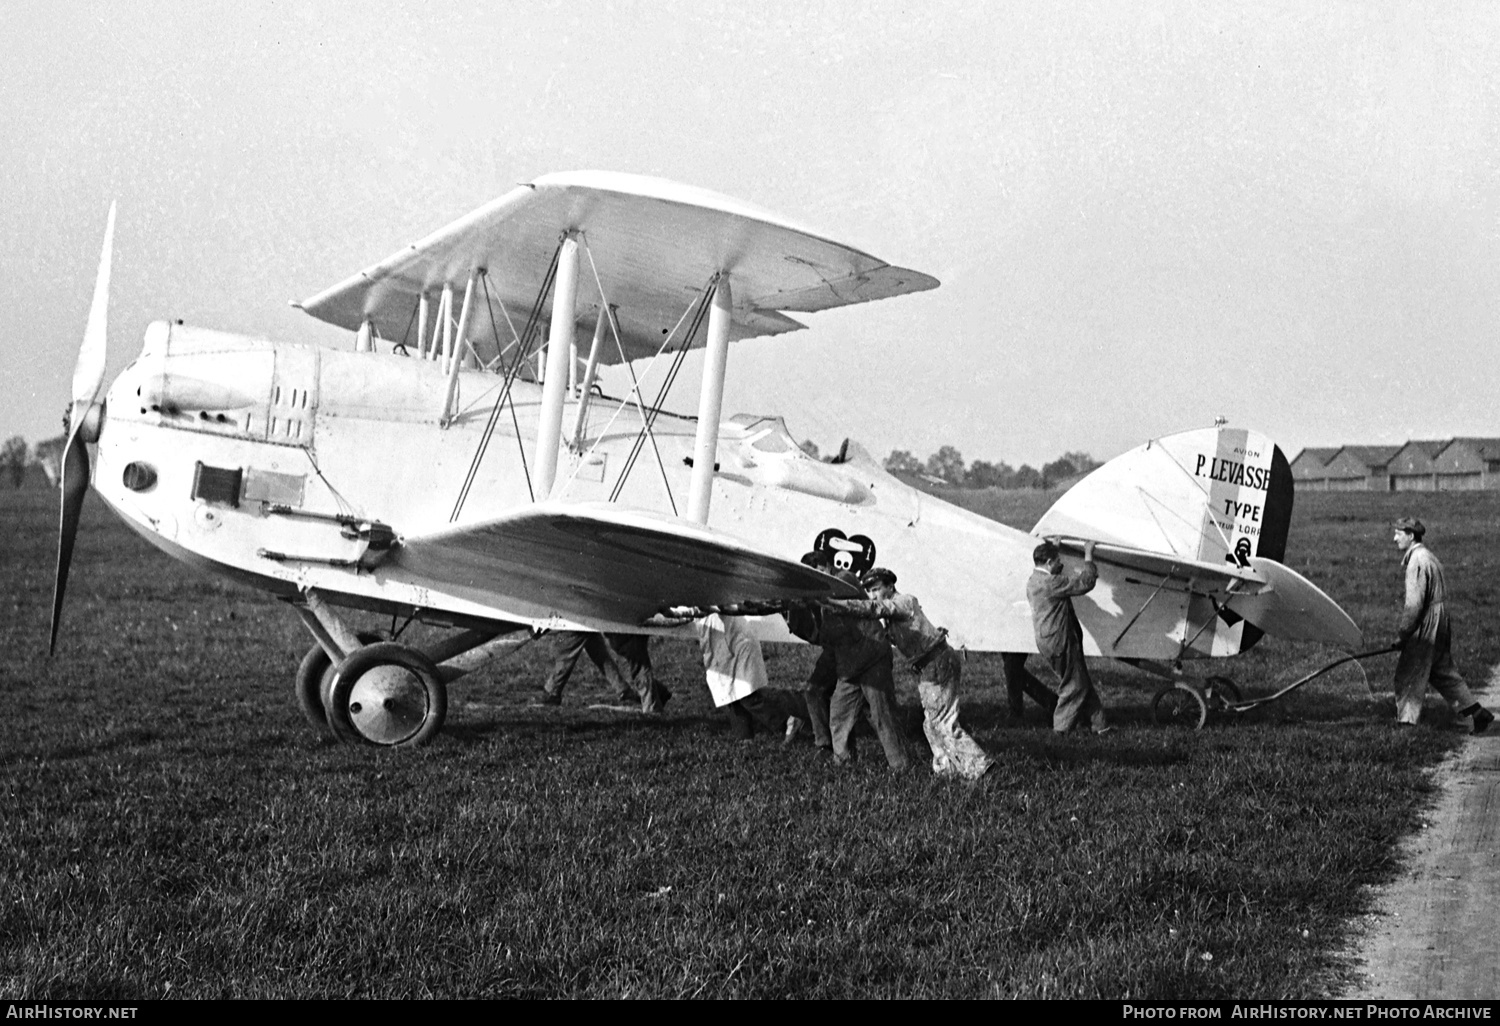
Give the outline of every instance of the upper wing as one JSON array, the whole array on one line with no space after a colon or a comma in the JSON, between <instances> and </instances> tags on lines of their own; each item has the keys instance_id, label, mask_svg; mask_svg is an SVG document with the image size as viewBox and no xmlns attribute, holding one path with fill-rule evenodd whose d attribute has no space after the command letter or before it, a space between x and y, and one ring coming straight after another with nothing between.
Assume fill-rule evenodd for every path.
<instances>
[{"instance_id":1,"label":"upper wing","mask_svg":"<svg viewBox=\"0 0 1500 1026\"><path fill-rule=\"evenodd\" d=\"M536 619L560 618L580 622L639 625L669 606L703 606L830 597L864 597L861 589L795 562L767 553L698 526L601 504L559 506L542 504L488 521L405 539L386 565L398 566L460 596Z\"/></svg>"},{"instance_id":2,"label":"upper wing","mask_svg":"<svg viewBox=\"0 0 1500 1026\"><path fill-rule=\"evenodd\" d=\"M734 305L730 337L737 339L793 331L803 326L778 311L814 311L935 288L936 278L899 268L754 206L711 192L643 176L591 171L547 175L519 188L299 305L314 317L355 330L368 318L382 339L405 340L421 293L434 297L446 283L461 291L471 270L484 269L488 293L476 295L468 337L482 357L494 355L496 338L507 345L512 336L500 303L516 326L524 323L540 290L561 234L575 230L586 248L579 274L577 310L598 310L603 296L615 309L627 360L653 355L714 272L730 273ZM608 339L601 354L602 362L620 362L620 350Z\"/></svg>"}]
</instances>

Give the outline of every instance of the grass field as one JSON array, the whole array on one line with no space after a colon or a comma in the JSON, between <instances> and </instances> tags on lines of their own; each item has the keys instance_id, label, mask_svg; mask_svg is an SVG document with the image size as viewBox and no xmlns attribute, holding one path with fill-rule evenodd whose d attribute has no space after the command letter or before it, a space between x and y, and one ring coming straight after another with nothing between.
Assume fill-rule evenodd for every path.
<instances>
[{"instance_id":1,"label":"grass field","mask_svg":"<svg viewBox=\"0 0 1500 1026\"><path fill-rule=\"evenodd\" d=\"M694 648L663 643L656 661L677 696L660 722L586 707L607 697L585 662L562 709L530 706L549 657L545 640L522 647L453 688L448 730L426 750L391 752L321 743L300 718L289 681L309 639L294 614L258 594L199 575L150 550L91 497L79 540L58 658L45 657L55 538L55 492L0 491L5 717L0 722L0 998L649 996L654 997L1306 997L1338 991L1351 918L1367 909L1367 886L1393 877L1398 838L1413 829L1431 796L1427 772L1462 736L1434 697L1423 727L1398 733L1390 725L1387 658L1321 680L1280 704L1194 733L1150 725L1151 677L1108 663L1095 664L1103 698L1122 729L1110 735L1053 737L1032 707L1024 724L1008 723L997 659L967 658L965 718L1000 766L978 786L886 774L872 739L855 769L836 772L804 745L729 741L701 686ZM1288 561L1339 599L1376 642L1393 633L1400 572L1385 524L1400 510L1423 516L1450 575L1459 663L1478 682L1495 663L1499 496L1300 496ZM1211 670L1232 674L1247 694L1265 694L1332 654L1273 642ZM973 495L996 518L1028 527L1046 503L1034 494ZM810 651L767 648L773 683L793 688L810 666ZM913 683L898 687L909 734L921 745Z\"/></svg>"}]
</instances>

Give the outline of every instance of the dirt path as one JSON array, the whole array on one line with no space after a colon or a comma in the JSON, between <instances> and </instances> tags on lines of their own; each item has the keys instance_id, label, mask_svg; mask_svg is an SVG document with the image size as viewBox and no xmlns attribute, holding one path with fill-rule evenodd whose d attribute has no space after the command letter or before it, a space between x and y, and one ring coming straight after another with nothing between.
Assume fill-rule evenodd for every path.
<instances>
[{"instance_id":1,"label":"dirt path","mask_svg":"<svg viewBox=\"0 0 1500 1026\"><path fill-rule=\"evenodd\" d=\"M1408 843L1409 871L1405 878L1379 892L1379 912L1369 918L1369 930L1359 948L1356 985L1343 997L1385 999L1500 999L1500 836L1500 729L1497 725L1486 734L1470 738L1437 771L1443 795L1426 828Z\"/></svg>"}]
</instances>

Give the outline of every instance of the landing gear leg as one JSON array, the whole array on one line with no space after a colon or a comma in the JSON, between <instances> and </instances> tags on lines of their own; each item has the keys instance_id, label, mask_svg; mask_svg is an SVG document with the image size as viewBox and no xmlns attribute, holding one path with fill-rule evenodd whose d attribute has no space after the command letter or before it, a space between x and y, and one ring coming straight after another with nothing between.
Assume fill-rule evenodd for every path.
<instances>
[{"instance_id":1,"label":"landing gear leg","mask_svg":"<svg viewBox=\"0 0 1500 1026\"><path fill-rule=\"evenodd\" d=\"M307 652L297 670L294 685L298 705L309 724L325 738L333 739L337 738L329 724L327 712L333 682L335 663L321 644L315 642ZM372 644L384 640L381 635L371 632L361 632L356 636L361 645Z\"/></svg>"},{"instance_id":2,"label":"landing gear leg","mask_svg":"<svg viewBox=\"0 0 1500 1026\"><path fill-rule=\"evenodd\" d=\"M443 676L428 656L407 646L381 640L377 634L355 633L315 590L304 591L294 606L317 642L300 663L294 688L305 718L325 735L347 743L370 743L385 746L405 746L425 743L440 731L446 716L447 694Z\"/></svg>"},{"instance_id":3,"label":"landing gear leg","mask_svg":"<svg viewBox=\"0 0 1500 1026\"><path fill-rule=\"evenodd\" d=\"M329 725L337 739L351 743L367 743L388 747L421 745L432 739L441 729L446 716L447 693L436 666L424 654L401 644L382 642L360 648L343 659L335 669L327 707Z\"/></svg>"},{"instance_id":4,"label":"landing gear leg","mask_svg":"<svg viewBox=\"0 0 1500 1026\"><path fill-rule=\"evenodd\" d=\"M426 743L441 730L447 711L447 684L479 666L506 644L501 635L525 628L519 624L459 632L423 651L386 640L380 634L353 631L316 591L308 589L292 603L317 642L304 657L295 677L295 693L305 718L324 736L345 742L401 747Z\"/></svg>"}]
</instances>

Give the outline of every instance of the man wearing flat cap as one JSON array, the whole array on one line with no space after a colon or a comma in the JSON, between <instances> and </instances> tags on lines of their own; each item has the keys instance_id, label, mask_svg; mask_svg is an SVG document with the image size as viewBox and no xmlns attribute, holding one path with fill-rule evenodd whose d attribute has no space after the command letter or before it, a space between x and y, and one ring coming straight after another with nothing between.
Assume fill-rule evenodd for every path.
<instances>
[{"instance_id":1,"label":"man wearing flat cap","mask_svg":"<svg viewBox=\"0 0 1500 1026\"><path fill-rule=\"evenodd\" d=\"M1392 524L1394 545L1401 551L1405 577L1405 600L1398 631L1400 652L1394 682L1398 724L1417 724L1429 683L1446 700L1457 715L1471 717L1473 733L1483 733L1495 717L1474 698L1451 656L1451 626L1446 610L1446 590L1442 565L1423 541L1426 527L1417 518L1401 517Z\"/></svg>"},{"instance_id":2,"label":"man wearing flat cap","mask_svg":"<svg viewBox=\"0 0 1500 1026\"><path fill-rule=\"evenodd\" d=\"M923 729L932 751L932 769L936 776L959 776L974 781L991 768L993 760L959 724L958 694L961 675L961 661L946 640L947 630L935 627L924 613L916 596L896 592L896 574L887 568L873 568L859 579L868 596L867 600L833 600L829 604L868 620L884 620L887 638L908 661L918 677L918 694L924 710Z\"/></svg>"},{"instance_id":3,"label":"man wearing flat cap","mask_svg":"<svg viewBox=\"0 0 1500 1026\"><path fill-rule=\"evenodd\" d=\"M1103 733L1111 729L1101 703L1093 686L1083 654L1081 629L1071 598L1088 593L1097 582L1097 568L1093 560L1094 543L1086 542L1083 567L1075 574L1065 574L1059 547L1050 540L1037 545L1033 552L1034 570L1026 585L1038 650L1051 664L1062 683L1053 714L1053 730L1064 734L1085 717L1094 733Z\"/></svg>"}]
</instances>

